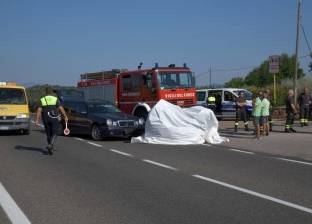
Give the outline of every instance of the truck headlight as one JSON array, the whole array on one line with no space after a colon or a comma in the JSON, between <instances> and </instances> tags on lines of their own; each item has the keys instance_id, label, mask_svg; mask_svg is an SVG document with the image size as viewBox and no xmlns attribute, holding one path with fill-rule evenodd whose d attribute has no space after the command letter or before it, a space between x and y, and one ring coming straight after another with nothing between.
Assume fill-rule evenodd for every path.
<instances>
[{"instance_id":1,"label":"truck headlight","mask_svg":"<svg viewBox=\"0 0 312 224\"><path fill-rule=\"evenodd\" d=\"M22 119L29 118L29 115L25 113L21 113L17 114L16 118L18 119Z\"/></svg>"},{"instance_id":2,"label":"truck headlight","mask_svg":"<svg viewBox=\"0 0 312 224\"><path fill-rule=\"evenodd\" d=\"M112 120L111 119L107 119L106 122L107 126L112 126L113 124Z\"/></svg>"},{"instance_id":3,"label":"truck headlight","mask_svg":"<svg viewBox=\"0 0 312 224\"><path fill-rule=\"evenodd\" d=\"M144 125L145 121L143 118L139 118L139 123L140 125Z\"/></svg>"}]
</instances>

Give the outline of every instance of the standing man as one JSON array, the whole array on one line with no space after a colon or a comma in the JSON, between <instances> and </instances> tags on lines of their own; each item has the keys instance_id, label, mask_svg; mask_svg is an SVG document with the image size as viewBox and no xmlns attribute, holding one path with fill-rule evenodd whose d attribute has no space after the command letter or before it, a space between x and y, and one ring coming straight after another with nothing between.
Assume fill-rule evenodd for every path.
<instances>
[{"instance_id":1,"label":"standing man","mask_svg":"<svg viewBox=\"0 0 312 224\"><path fill-rule=\"evenodd\" d=\"M239 131L238 130L238 126L240 120L244 121L245 129L245 131L249 131L247 117L246 107L247 103L243 92L240 92L238 98L237 96L235 103L236 101L236 113L235 128L235 132Z\"/></svg>"},{"instance_id":2,"label":"standing man","mask_svg":"<svg viewBox=\"0 0 312 224\"><path fill-rule=\"evenodd\" d=\"M295 106L294 99L294 92L291 88L288 92L288 94L285 102L286 104L286 109L287 117L285 127L285 132L289 133L294 132L296 132L297 131L293 129L293 126L296 113L297 115L297 110Z\"/></svg>"},{"instance_id":3,"label":"standing man","mask_svg":"<svg viewBox=\"0 0 312 224\"><path fill-rule=\"evenodd\" d=\"M207 99L207 107L213 111L215 114L216 112L216 98L213 96L209 96Z\"/></svg>"},{"instance_id":4,"label":"standing man","mask_svg":"<svg viewBox=\"0 0 312 224\"><path fill-rule=\"evenodd\" d=\"M260 140L260 122L261 116L262 102L261 97L262 99L262 92L260 91L258 95L258 97L255 93L253 96L253 108L252 113L254 121L255 131L255 135L256 139Z\"/></svg>"},{"instance_id":5,"label":"standing man","mask_svg":"<svg viewBox=\"0 0 312 224\"><path fill-rule=\"evenodd\" d=\"M307 87L305 87L304 90L304 92L299 95L298 100L300 111L300 123L302 127L304 126L308 126L308 121L310 112L310 108L311 102L312 101L311 96Z\"/></svg>"},{"instance_id":6,"label":"standing man","mask_svg":"<svg viewBox=\"0 0 312 224\"><path fill-rule=\"evenodd\" d=\"M51 156L53 153L53 149L60 123L61 117L61 113L63 116L66 123L68 120L67 116L63 107L61 106L59 101L57 97L53 96L53 90L51 87L47 87L46 90L46 96L42 97L39 104L36 115L36 125L39 126L40 117L41 118L44 125L45 130L47 137L47 142L48 144L46 148Z\"/></svg>"},{"instance_id":7,"label":"standing man","mask_svg":"<svg viewBox=\"0 0 312 224\"><path fill-rule=\"evenodd\" d=\"M270 113L270 101L268 99L268 93L269 92L265 91L263 93L262 105L261 112L261 124L263 127L263 135L269 136L269 125L268 120Z\"/></svg>"}]
</instances>

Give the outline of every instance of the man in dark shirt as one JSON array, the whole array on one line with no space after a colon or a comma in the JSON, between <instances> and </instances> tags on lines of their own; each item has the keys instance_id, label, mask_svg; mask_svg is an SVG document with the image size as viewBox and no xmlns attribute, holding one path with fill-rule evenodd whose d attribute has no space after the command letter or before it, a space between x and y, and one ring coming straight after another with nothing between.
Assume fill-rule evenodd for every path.
<instances>
[{"instance_id":1,"label":"man in dark shirt","mask_svg":"<svg viewBox=\"0 0 312 224\"><path fill-rule=\"evenodd\" d=\"M300 111L300 123L302 127L304 126L308 126L308 120L310 112L310 108L311 102L312 101L311 96L307 87L305 87L304 90L304 92L299 95L298 100Z\"/></svg>"},{"instance_id":2,"label":"man in dark shirt","mask_svg":"<svg viewBox=\"0 0 312 224\"><path fill-rule=\"evenodd\" d=\"M286 104L286 109L287 117L285 127L285 132L289 133L291 132L295 132L297 131L293 129L294 120L296 113L297 115L297 110L295 106L294 99L294 92L291 88L288 92L288 94L285 102Z\"/></svg>"},{"instance_id":3,"label":"man in dark shirt","mask_svg":"<svg viewBox=\"0 0 312 224\"><path fill-rule=\"evenodd\" d=\"M240 120L244 121L245 129L245 131L249 131L247 117L246 107L247 103L243 92L240 92L238 97L236 99L236 114L235 127L234 129L236 133L238 130L238 126Z\"/></svg>"},{"instance_id":4,"label":"man in dark shirt","mask_svg":"<svg viewBox=\"0 0 312 224\"><path fill-rule=\"evenodd\" d=\"M49 154L52 155L53 153L53 147L56 139L61 117L61 113L64 117L65 122L69 121L68 120L65 111L62 106L61 106L57 97L53 96L53 92L52 88L48 87L47 86L46 92L46 96L42 97L39 104L37 111L36 118L36 125L39 125L39 121L41 117L42 119L47 137L48 146L47 147Z\"/></svg>"}]
</instances>

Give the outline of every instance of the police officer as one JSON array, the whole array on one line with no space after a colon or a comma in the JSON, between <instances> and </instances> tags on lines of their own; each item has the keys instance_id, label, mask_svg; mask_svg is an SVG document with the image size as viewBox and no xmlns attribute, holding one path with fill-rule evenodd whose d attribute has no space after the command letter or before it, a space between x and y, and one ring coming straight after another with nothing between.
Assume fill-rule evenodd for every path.
<instances>
[{"instance_id":1,"label":"police officer","mask_svg":"<svg viewBox=\"0 0 312 224\"><path fill-rule=\"evenodd\" d=\"M291 88L288 92L285 103L286 103L286 109L287 117L285 127L285 132L289 133L291 132L295 132L297 131L293 129L293 125L295 117L296 113L297 115L297 110L295 106L294 99L294 92Z\"/></svg>"},{"instance_id":2,"label":"police officer","mask_svg":"<svg viewBox=\"0 0 312 224\"><path fill-rule=\"evenodd\" d=\"M210 109L215 113L216 111L216 98L213 96L209 96L207 100L207 107Z\"/></svg>"},{"instance_id":3,"label":"police officer","mask_svg":"<svg viewBox=\"0 0 312 224\"><path fill-rule=\"evenodd\" d=\"M304 126L308 126L308 121L310 112L310 108L311 102L312 101L311 96L307 87L305 87L304 90L304 92L299 95L298 100L300 111L300 123L302 127Z\"/></svg>"},{"instance_id":4,"label":"police officer","mask_svg":"<svg viewBox=\"0 0 312 224\"><path fill-rule=\"evenodd\" d=\"M36 116L36 125L39 126L39 122L41 117L42 119L47 137L47 142L48 144L46 148L51 156L53 153L53 149L59 128L61 117L61 113L63 116L66 123L68 120L67 116L63 107L61 106L59 101L57 97L53 96L53 89L47 86L46 91L46 96L45 96L40 99L39 107L38 105Z\"/></svg>"},{"instance_id":5,"label":"police officer","mask_svg":"<svg viewBox=\"0 0 312 224\"><path fill-rule=\"evenodd\" d=\"M247 117L246 107L247 103L243 92L240 92L238 97L236 99L236 113L235 128L235 132L239 131L238 130L238 126L240 120L244 121L245 129L245 131L249 131Z\"/></svg>"}]
</instances>

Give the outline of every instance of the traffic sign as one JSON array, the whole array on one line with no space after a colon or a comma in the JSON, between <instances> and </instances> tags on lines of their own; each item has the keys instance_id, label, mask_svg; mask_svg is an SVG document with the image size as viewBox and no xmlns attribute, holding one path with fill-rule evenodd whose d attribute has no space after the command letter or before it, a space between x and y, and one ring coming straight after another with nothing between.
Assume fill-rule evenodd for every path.
<instances>
[{"instance_id":1,"label":"traffic sign","mask_svg":"<svg viewBox=\"0 0 312 224\"><path fill-rule=\"evenodd\" d=\"M271 55L269 58L269 73L275 74L279 73L280 57L279 55Z\"/></svg>"}]
</instances>

